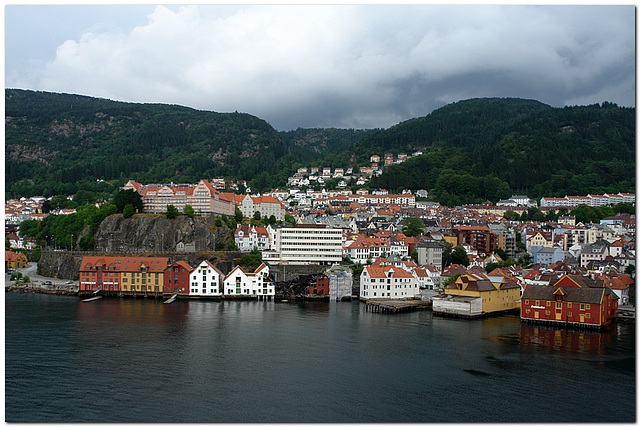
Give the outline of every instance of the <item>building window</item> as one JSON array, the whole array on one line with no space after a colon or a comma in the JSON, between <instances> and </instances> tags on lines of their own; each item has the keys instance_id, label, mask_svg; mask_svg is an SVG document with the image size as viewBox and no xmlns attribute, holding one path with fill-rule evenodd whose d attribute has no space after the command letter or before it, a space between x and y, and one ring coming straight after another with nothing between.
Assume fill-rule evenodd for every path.
<instances>
[{"instance_id":1,"label":"building window","mask_svg":"<svg viewBox=\"0 0 640 427\"><path fill-rule=\"evenodd\" d=\"M572 304L570 301L568 304L568 308L572 308Z\"/></svg>"},{"instance_id":2,"label":"building window","mask_svg":"<svg viewBox=\"0 0 640 427\"><path fill-rule=\"evenodd\" d=\"M580 304L580 310L584 310L585 309L585 305L584 304Z\"/></svg>"},{"instance_id":3,"label":"building window","mask_svg":"<svg viewBox=\"0 0 640 427\"><path fill-rule=\"evenodd\" d=\"M586 319L590 319L590 313L586 313L585 316Z\"/></svg>"},{"instance_id":4,"label":"building window","mask_svg":"<svg viewBox=\"0 0 640 427\"><path fill-rule=\"evenodd\" d=\"M560 308L562 307L562 303L560 302L556 302L556 308Z\"/></svg>"},{"instance_id":5,"label":"building window","mask_svg":"<svg viewBox=\"0 0 640 427\"><path fill-rule=\"evenodd\" d=\"M590 310L590 304L586 304L586 310Z\"/></svg>"}]
</instances>

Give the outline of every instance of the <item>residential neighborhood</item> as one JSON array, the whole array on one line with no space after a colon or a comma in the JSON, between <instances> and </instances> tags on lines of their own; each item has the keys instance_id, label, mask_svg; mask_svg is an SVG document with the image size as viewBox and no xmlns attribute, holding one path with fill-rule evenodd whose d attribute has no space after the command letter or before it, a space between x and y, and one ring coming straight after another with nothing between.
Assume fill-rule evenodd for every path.
<instances>
[{"instance_id":1,"label":"residential neighborhood","mask_svg":"<svg viewBox=\"0 0 640 427\"><path fill-rule=\"evenodd\" d=\"M123 188L140 193L145 212L156 214L165 212L169 203L181 209L190 204L198 215L235 215L237 210L252 221L239 223L233 235L237 250L243 253L258 252L263 263L256 271L245 271L240 265L225 274L208 261L192 266L181 260L168 266L168 259L87 257L79 273L81 291L106 291L201 297L237 296L269 298L276 296L277 287L269 273L269 266L326 266L325 275L305 288L305 295L340 299L348 295L365 300L421 299L431 301L436 314L474 317L522 309L522 319L557 321L555 314L535 311L536 301L547 301L580 303L576 293L586 294L596 288L608 302L596 324L607 324L617 307L631 305L635 297L635 214L618 213L595 223L580 223L570 214L567 208L619 203L635 203L635 195L626 193L552 198L543 197L539 202L518 194L494 204L447 207L423 200L410 192L391 194L384 190L352 192L349 188L315 189L292 186L287 190L275 190L263 195L240 195L223 192L231 186L223 181L202 179L196 184L162 184L144 185L130 180ZM42 212L43 198L9 200L6 206L6 242L10 250L30 250L36 243L18 237L18 224L25 219L41 220L51 214L66 215L74 210ZM300 168L292 184L349 177L353 170L322 168ZM564 214L550 220L520 221L506 218L508 212L525 212L533 207L545 217L564 209ZM566 288L564 276L581 285L586 279L600 285L578 286L583 291L563 290L562 299L558 293L544 294L554 288ZM331 268L348 267L352 273L329 290ZM576 315L566 309L560 320L575 323ZM418 219L419 232L409 230L406 219ZM47 242L49 248L65 249L64 242ZM577 317L579 323L594 323L594 317ZM14 255L6 255L6 265L15 264ZM381 160L372 156L372 169Z\"/></svg>"}]
</instances>

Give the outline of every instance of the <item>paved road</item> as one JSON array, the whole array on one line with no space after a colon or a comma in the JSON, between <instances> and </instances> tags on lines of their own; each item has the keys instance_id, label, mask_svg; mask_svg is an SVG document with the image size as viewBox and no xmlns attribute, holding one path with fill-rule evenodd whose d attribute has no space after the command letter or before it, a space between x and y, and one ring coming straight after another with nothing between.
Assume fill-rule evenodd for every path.
<instances>
[{"instance_id":1,"label":"paved road","mask_svg":"<svg viewBox=\"0 0 640 427\"><path fill-rule=\"evenodd\" d=\"M41 276L37 274L37 263L30 262L26 267L17 269L15 270L23 275L29 276L31 283L36 283L40 284L46 281L50 281L54 285L63 285L68 280L64 279L57 279L57 278ZM11 275L5 272L5 287L16 283L9 280ZM77 286L78 282L74 280L73 285Z\"/></svg>"}]
</instances>

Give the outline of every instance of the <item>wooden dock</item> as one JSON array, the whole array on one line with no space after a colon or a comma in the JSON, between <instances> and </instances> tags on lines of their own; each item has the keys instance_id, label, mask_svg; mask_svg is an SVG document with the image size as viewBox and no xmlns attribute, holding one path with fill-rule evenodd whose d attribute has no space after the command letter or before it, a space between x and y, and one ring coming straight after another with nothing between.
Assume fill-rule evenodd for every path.
<instances>
[{"instance_id":1,"label":"wooden dock","mask_svg":"<svg viewBox=\"0 0 640 427\"><path fill-rule=\"evenodd\" d=\"M367 311L386 314L394 314L410 312L418 310L431 309L432 305L431 301L413 300L367 300L365 306Z\"/></svg>"},{"instance_id":2,"label":"wooden dock","mask_svg":"<svg viewBox=\"0 0 640 427\"><path fill-rule=\"evenodd\" d=\"M92 302L98 300L102 298L102 296L97 296L95 297L82 300L82 302Z\"/></svg>"}]
</instances>

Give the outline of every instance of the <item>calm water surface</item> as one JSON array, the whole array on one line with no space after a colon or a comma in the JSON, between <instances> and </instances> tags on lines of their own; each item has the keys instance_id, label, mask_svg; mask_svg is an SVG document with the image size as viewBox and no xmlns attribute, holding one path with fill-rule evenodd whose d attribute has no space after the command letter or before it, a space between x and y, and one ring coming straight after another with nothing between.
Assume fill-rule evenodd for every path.
<instances>
[{"instance_id":1,"label":"calm water surface","mask_svg":"<svg viewBox=\"0 0 640 427\"><path fill-rule=\"evenodd\" d=\"M523 325L515 315L471 321L434 317L429 310L393 316L366 312L360 302L285 304L266 302L177 301L170 305L150 300L106 299L84 304L74 297L7 293L5 299L5 422L20 422L408 422L635 422L635 325L617 325L605 333L568 332Z\"/></svg>"}]
</instances>

